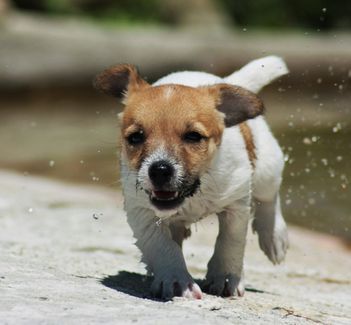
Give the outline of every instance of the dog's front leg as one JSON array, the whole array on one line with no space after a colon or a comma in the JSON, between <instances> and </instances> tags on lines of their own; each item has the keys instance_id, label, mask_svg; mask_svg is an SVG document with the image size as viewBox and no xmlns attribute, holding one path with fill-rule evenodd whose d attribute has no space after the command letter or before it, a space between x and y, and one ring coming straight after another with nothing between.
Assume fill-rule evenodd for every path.
<instances>
[{"instance_id":1,"label":"dog's front leg","mask_svg":"<svg viewBox=\"0 0 351 325\"><path fill-rule=\"evenodd\" d=\"M185 262L181 248L176 242L172 240L170 229L165 223L157 224L154 217L138 217L134 215L128 217L128 221L134 233L135 238L137 239L136 244L142 253L142 261L146 263L148 271L154 273L154 280L151 289L153 296L161 299L168 300L176 296L200 299L202 298L202 293L199 287L194 281L188 271Z\"/></svg>"},{"instance_id":2,"label":"dog's front leg","mask_svg":"<svg viewBox=\"0 0 351 325\"><path fill-rule=\"evenodd\" d=\"M214 253L208 264L208 271L206 276L205 291L211 294L222 296L243 295L245 290L243 280L243 262L247 231L250 214L250 210L249 205L245 205L229 209L223 212L218 214L219 228L219 233L216 241Z\"/></svg>"}]
</instances>

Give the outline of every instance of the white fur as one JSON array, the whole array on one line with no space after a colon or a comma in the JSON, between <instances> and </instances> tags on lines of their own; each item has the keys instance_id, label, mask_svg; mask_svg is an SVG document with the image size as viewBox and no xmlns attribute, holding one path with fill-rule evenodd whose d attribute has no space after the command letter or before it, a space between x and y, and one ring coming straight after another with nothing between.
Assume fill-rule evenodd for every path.
<instances>
[{"instance_id":1,"label":"white fur","mask_svg":"<svg viewBox=\"0 0 351 325\"><path fill-rule=\"evenodd\" d=\"M288 69L284 61L280 58L276 56L268 56L252 61L239 70L224 78L219 77L208 73L202 72L187 71L172 73L160 79L153 84L155 86L166 84L181 84L193 87L211 85L219 83L226 83L243 87L257 94L262 88L278 78L288 73Z\"/></svg>"},{"instance_id":2,"label":"white fur","mask_svg":"<svg viewBox=\"0 0 351 325\"><path fill-rule=\"evenodd\" d=\"M167 160L173 167L175 172L175 176L173 180L172 186L177 187L184 176L184 171L182 166L171 156L167 152L164 147L160 147L143 161L139 170L138 177L138 183L146 189L150 189L153 187L148 175L148 171L152 163L163 160Z\"/></svg>"},{"instance_id":3,"label":"white fur","mask_svg":"<svg viewBox=\"0 0 351 325\"><path fill-rule=\"evenodd\" d=\"M194 283L188 272L180 246L172 240L169 224L178 224L187 226L215 212L218 216L220 228L214 254L208 265L208 272L206 277L208 290L215 294L221 294L226 286L227 290L242 295L244 290L242 280L243 258L248 224L251 214L251 202L253 197L257 205L255 213L254 230L258 232L260 247L275 264L283 260L288 245L285 223L281 213L278 194L284 162L282 153L277 142L271 133L263 117L258 117L247 122L252 131L256 149L257 160L255 170L251 167L244 141L238 126L226 128L224 132L221 145L216 153L209 169L201 178L201 188L193 197L187 198L180 208L167 214L157 213L150 204L148 196L144 191L136 189L137 175L129 170L126 158L122 152L122 177L128 221L137 239L136 245L140 248L143 254L143 260L147 265L149 271L154 273L155 279L152 289L155 294L162 287L161 297L170 299L173 295L173 283L178 282L186 296L201 297L201 290ZM180 84L194 87L222 83L228 83L241 86L256 92L274 79L288 72L283 61L277 57L271 56L251 62L240 70L223 79L205 72L181 72L173 73L158 80L153 86L168 84Z\"/></svg>"},{"instance_id":4,"label":"white fur","mask_svg":"<svg viewBox=\"0 0 351 325\"><path fill-rule=\"evenodd\" d=\"M243 87L257 94L262 88L281 76L286 74L289 72L287 67L284 61L280 58L276 56L269 56L252 61L239 70L228 76L224 78L224 82L227 83Z\"/></svg>"}]
</instances>

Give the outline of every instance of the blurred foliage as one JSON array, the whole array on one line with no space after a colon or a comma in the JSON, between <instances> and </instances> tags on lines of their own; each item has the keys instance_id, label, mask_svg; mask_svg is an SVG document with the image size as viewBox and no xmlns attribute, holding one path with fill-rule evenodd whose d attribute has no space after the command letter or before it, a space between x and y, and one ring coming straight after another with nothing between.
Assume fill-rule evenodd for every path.
<instances>
[{"instance_id":1,"label":"blurred foliage","mask_svg":"<svg viewBox=\"0 0 351 325\"><path fill-rule=\"evenodd\" d=\"M161 22L162 15L160 5L159 7L160 0L86 0L12 0L13 3L17 8L27 10L36 11L49 14L70 15L83 15L93 18L97 18L104 21L127 22L131 23L136 22L146 23L147 22Z\"/></svg>"},{"instance_id":2,"label":"blurred foliage","mask_svg":"<svg viewBox=\"0 0 351 325\"><path fill-rule=\"evenodd\" d=\"M307 28L325 30L335 28L351 28L351 1L339 0L289 0L285 1L277 0L219 0L225 6L236 23L241 26L268 27L303 28Z\"/></svg>"},{"instance_id":3,"label":"blurred foliage","mask_svg":"<svg viewBox=\"0 0 351 325\"><path fill-rule=\"evenodd\" d=\"M277 0L213 0L218 6L222 6L235 25L243 27L272 28L306 28L318 30L326 30L336 28L351 28L351 1L339 0L289 0L285 1ZM131 23L135 22L142 23L158 23L174 24L182 20L178 17L187 11L186 4L199 0L187 0L181 10L174 0L11 0L18 9L32 10L52 14L67 14L82 15L116 23L125 22Z\"/></svg>"}]
</instances>

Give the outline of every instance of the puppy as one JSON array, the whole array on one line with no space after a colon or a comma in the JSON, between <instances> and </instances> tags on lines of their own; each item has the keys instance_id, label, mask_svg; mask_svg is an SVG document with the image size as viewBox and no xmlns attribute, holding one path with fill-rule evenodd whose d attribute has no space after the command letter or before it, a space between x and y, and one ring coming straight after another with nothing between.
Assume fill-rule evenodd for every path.
<instances>
[{"instance_id":1,"label":"puppy","mask_svg":"<svg viewBox=\"0 0 351 325\"><path fill-rule=\"evenodd\" d=\"M273 263L280 263L284 258L288 245L286 225L281 212L279 197L279 190L284 161L282 151L263 118L264 106L261 100L255 93L275 78L288 72L282 59L272 56L251 62L239 71L224 79L202 72L181 72L170 74L151 85L142 79L133 65L124 64L110 67L95 78L95 87L105 93L122 99L125 108L120 117L122 138L121 173L127 216L148 271L155 276L151 289L153 296L166 300L176 296L202 298L202 291L189 274L182 252L182 241L190 235L190 225L211 214L218 215L219 231L212 257L209 262L204 288L206 292L220 296L244 295L243 274L243 260L248 226L251 215L254 215L253 228L258 234L260 248Z\"/></svg>"}]
</instances>

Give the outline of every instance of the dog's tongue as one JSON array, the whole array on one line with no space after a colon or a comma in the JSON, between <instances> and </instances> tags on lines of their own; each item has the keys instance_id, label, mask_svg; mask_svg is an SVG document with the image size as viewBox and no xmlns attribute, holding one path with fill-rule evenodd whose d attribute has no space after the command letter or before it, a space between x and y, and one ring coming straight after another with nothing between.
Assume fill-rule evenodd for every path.
<instances>
[{"instance_id":1,"label":"dog's tongue","mask_svg":"<svg viewBox=\"0 0 351 325\"><path fill-rule=\"evenodd\" d=\"M154 194L157 198L162 199L170 199L175 197L176 196L176 192L172 191L154 191Z\"/></svg>"}]
</instances>

